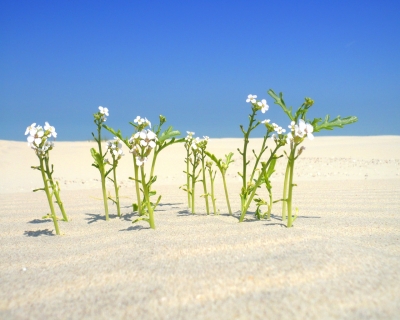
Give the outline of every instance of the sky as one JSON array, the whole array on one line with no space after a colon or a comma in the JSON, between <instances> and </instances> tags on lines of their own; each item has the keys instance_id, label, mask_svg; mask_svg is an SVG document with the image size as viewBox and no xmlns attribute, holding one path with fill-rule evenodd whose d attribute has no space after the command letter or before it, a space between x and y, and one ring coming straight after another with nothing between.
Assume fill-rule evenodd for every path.
<instances>
[{"instance_id":1,"label":"sky","mask_svg":"<svg viewBox=\"0 0 400 320\"><path fill-rule=\"evenodd\" d=\"M400 34L400 1L337 0L333 1L288 0L274 1L237 0L167 1L99 1L40 1L2 0L0 6L0 140L25 140L25 128L34 122L43 125L45 120L55 127L60 141L89 140L96 128L92 118L99 106L107 107L110 114L105 124L122 131L124 136L130 136L134 128L128 124L138 115L157 124L160 113L167 118L167 123L185 135L188 130L211 138L242 137L239 125L247 125L251 106L245 102L248 94L256 94L259 99L266 99L270 108L266 113L257 115L259 120L269 119L285 128L291 122L266 92L270 89L283 93L287 105L296 108L301 105L305 97L311 97L315 102L308 115L309 119L326 115L357 116L359 121L342 129L322 132L316 135L400 135ZM253 136L261 137L265 131L256 129Z\"/></svg>"}]
</instances>

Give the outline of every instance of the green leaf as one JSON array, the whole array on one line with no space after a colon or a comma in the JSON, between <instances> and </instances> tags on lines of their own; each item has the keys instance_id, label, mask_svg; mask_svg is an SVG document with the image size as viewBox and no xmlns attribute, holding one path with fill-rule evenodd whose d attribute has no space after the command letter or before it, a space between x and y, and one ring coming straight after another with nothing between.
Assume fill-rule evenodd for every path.
<instances>
[{"instance_id":1,"label":"green leaf","mask_svg":"<svg viewBox=\"0 0 400 320\"><path fill-rule=\"evenodd\" d=\"M340 118L342 117L338 116L334 119L332 121L328 121L330 120L330 116L328 114L323 121L319 118L313 120L312 124L314 128L314 132L318 132L322 130L332 130L335 128L333 127L338 127L343 128L343 126L354 123L358 121L358 118L354 116L350 116L345 118Z\"/></svg>"},{"instance_id":2,"label":"green leaf","mask_svg":"<svg viewBox=\"0 0 400 320\"><path fill-rule=\"evenodd\" d=\"M174 137L178 136L182 133L179 132L181 131L175 130L174 131L172 126L170 126L163 132L162 132L158 138L158 141L161 146L163 144L165 140L170 139Z\"/></svg>"},{"instance_id":3,"label":"green leaf","mask_svg":"<svg viewBox=\"0 0 400 320\"><path fill-rule=\"evenodd\" d=\"M287 108L283 99L283 95L282 91L279 95L279 96L278 96L272 89L268 90L268 94L276 101L274 103L279 105L288 116L292 122L295 118L294 117L292 114L292 110L291 106L290 109Z\"/></svg>"}]
</instances>

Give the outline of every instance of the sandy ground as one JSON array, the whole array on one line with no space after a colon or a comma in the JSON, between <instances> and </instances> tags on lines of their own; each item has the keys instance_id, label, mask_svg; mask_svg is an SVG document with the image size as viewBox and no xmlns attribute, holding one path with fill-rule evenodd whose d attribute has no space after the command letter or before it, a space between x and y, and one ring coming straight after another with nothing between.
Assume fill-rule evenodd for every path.
<instances>
[{"instance_id":1,"label":"sandy ground","mask_svg":"<svg viewBox=\"0 0 400 320\"><path fill-rule=\"evenodd\" d=\"M242 139L218 139L210 141L209 150L220 157L231 151L235 152L235 162L228 171L228 185L234 216L228 216L220 176L216 182L218 215L206 216L203 198L196 199L198 213L193 215L188 212L186 194L178 187L185 183L183 158L186 153L182 145L174 145L162 152L156 168L158 179L154 188L163 196L156 213L156 230L150 230L145 222L131 224L137 215L131 211L131 203L135 201L133 183L128 177L133 175L132 157L128 152L117 171L121 185L123 219L116 218L116 208L110 205L111 221L104 220L98 171L91 166L90 148L96 146L90 142L58 142L50 157L55 166L55 176L63 189L61 195L71 222L60 222L61 236L54 236L52 221L39 219L49 211L44 192L33 193L32 189L41 187L40 174L29 167L37 164L37 158L24 142L0 141L2 177L0 183L0 319L118 319L122 318L153 319L399 319L400 308L400 136L382 136L377 137L321 137L305 143L307 148L296 164L294 205L299 208L299 217L291 229L285 228L280 218L280 203L274 205L272 220L255 220L252 206L244 223L238 223L240 180L236 172L242 169L237 147L242 147ZM274 197L280 199L285 165L282 161L273 177ZM250 147L260 148L260 140L252 139Z\"/></svg>"}]
</instances>

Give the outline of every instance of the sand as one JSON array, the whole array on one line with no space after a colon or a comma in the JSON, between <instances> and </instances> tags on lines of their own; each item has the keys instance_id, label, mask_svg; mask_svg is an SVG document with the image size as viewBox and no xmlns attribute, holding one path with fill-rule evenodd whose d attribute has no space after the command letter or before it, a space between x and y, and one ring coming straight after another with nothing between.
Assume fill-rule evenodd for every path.
<instances>
[{"instance_id":1,"label":"sand","mask_svg":"<svg viewBox=\"0 0 400 320\"><path fill-rule=\"evenodd\" d=\"M118 173L121 189L123 219L116 217L116 208L110 204L111 221L105 221L101 198L99 174L91 165L90 148L96 145L91 142L57 142L50 159L55 166L55 176L62 188L61 195L71 222L60 222L61 236L55 236L53 221L40 219L49 211L44 192L33 193L32 189L41 187L40 173L29 168L37 163L37 158L24 142L0 141L2 177L0 183L0 319L119 319L123 318L152 319L399 319L400 308L400 136L374 136L370 137L321 137L305 142L307 148L296 164L294 204L300 212L293 228L287 229L280 219L281 204L274 205L272 220L255 220L252 206L244 223L238 223L240 182L237 172L242 169L237 147L242 147L242 139L216 139L210 141L209 150L220 157L231 151L235 152L235 162L228 171L228 186L234 216L228 215L220 176L216 182L218 215L206 215L203 198L196 198L197 214L193 215L188 211L186 194L178 187L185 183L183 145L172 146L161 153L156 170L158 177L155 188L163 198L155 213L156 230L151 230L145 222L131 223L138 215L131 210L131 203L135 201L133 183L129 178L134 172L129 152L121 162ZM275 199L280 199L285 165L282 160L272 178ZM252 139L250 147L260 148L260 139Z\"/></svg>"}]
</instances>

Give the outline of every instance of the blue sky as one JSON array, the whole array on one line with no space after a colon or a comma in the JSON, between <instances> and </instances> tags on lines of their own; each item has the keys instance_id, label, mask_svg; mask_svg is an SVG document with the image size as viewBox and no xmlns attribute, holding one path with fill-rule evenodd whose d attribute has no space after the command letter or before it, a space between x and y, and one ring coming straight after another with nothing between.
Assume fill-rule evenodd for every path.
<instances>
[{"instance_id":1,"label":"blue sky","mask_svg":"<svg viewBox=\"0 0 400 320\"><path fill-rule=\"evenodd\" d=\"M251 93L267 99L271 109L261 119L267 118L285 127L289 124L283 113L267 94L268 88L284 93L286 104L298 107L306 96L314 99L315 103L308 116L312 117L357 115L359 123L324 134L337 135L399 135L400 104L400 1L250 1L152 1L31 1L5 0L0 2L0 139L25 140L24 129L33 122L43 124L46 120L58 130L58 140L88 140L95 129L92 115L100 105L110 109L108 125L122 130L127 137L133 131L128 123L138 115L157 123L159 114L166 115L169 124L182 132L188 130L212 137L241 137L240 124L246 124L250 108L244 99Z\"/></svg>"}]
</instances>

